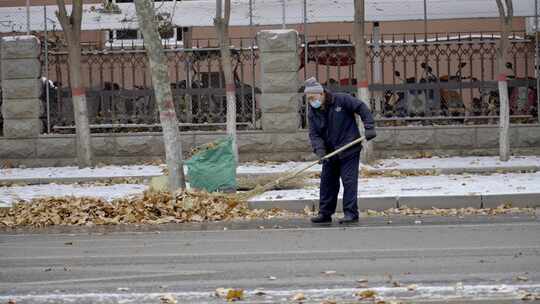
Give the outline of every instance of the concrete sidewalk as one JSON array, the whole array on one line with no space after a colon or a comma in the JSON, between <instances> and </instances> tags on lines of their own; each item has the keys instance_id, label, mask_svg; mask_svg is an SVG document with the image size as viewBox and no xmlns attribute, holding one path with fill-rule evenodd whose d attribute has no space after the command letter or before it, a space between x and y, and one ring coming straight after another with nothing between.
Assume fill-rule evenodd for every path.
<instances>
[{"instance_id":1,"label":"concrete sidewalk","mask_svg":"<svg viewBox=\"0 0 540 304\"><path fill-rule=\"evenodd\" d=\"M533 173L512 173L485 175L474 175L468 174L452 175L386 177L380 176L359 179L359 209L381 210L405 206L427 209L434 207L439 208L456 208L467 207L482 208L495 207L501 204L509 203L517 207L540 207L540 172ZM140 194L149 188L147 184L116 184L110 185L94 184L42 184L20 186L0 187L0 207L8 207L17 200L24 200L28 201L34 198L46 196L91 196L109 200ZM318 179L311 179L303 189L268 191L250 200L249 205L253 208L280 208L293 211L302 211L306 206L311 209L318 208L319 184Z\"/></svg>"},{"instance_id":2,"label":"concrete sidewalk","mask_svg":"<svg viewBox=\"0 0 540 304\"><path fill-rule=\"evenodd\" d=\"M370 173L379 174L391 173L397 171L404 173L433 172L439 174L450 174L473 173L485 174L507 172L535 172L540 171L540 156L514 156L507 162L500 162L497 157L464 157L404 159L383 159L370 166L362 165L360 168ZM27 168L0 169L0 184L17 183L32 184L65 183L85 182L123 179L127 178L144 180L163 175L162 171L165 167L161 165L133 165L129 166L108 166L92 168L62 167ZM287 171L303 168L310 162L286 162L284 163L245 163L238 166L237 172L239 177L252 177L266 175L282 174ZM315 165L306 172L316 173L321 171L321 165Z\"/></svg>"},{"instance_id":3,"label":"concrete sidewalk","mask_svg":"<svg viewBox=\"0 0 540 304\"><path fill-rule=\"evenodd\" d=\"M540 172L533 173L513 173L486 175L469 175L410 176L402 177L380 177L359 179L359 209L382 210L406 206L427 209L434 207L439 208L464 208L468 207L481 208L492 208L508 203L515 207L540 207ZM311 180L311 185L306 189L270 191L251 199L249 203L251 208L280 208L293 211L300 211L307 207L314 210L318 208L319 189L317 180ZM341 209L342 190L339 195L338 211Z\"/></svg>"}]
</instances>

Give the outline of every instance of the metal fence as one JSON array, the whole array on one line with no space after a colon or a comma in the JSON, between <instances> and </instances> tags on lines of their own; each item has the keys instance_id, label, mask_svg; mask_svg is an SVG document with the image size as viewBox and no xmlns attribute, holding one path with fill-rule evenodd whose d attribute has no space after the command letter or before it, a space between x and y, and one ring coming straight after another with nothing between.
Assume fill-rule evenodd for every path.
<instances>
[{"instance_id":1,"label":"metal fence","mask_svg":"<svg viewBox=\"0 0 540 304\"><path fill-rule=\"evenodd\" d=\"M368 37L368 79L372 96L369 102L379 125L498 123L499 106L496 76L498 33L464 33L383 35L377 38ZM88 45L83 53L82 73L84 85L87 89L89 117L93 132L111 132L159 130L159 119L143 45L108 46ZM224 79L215 40L194 40L190 49L173 46L166 48L166 52L177 115L183 130L220 129L225 127L226 111ZM309 36L299 51L301 66L298 73L301 79L315 75L329 90L355 94L356 86L354 49L349 35L332 37ZM535 63L535 40L522 33L512 33L509 57L511 123L538 122L537 85ZM44 88L48 87L49 94L42 94L44 112L42 118L46 132L74 132L73 111L69 87L68 57L61 44L50 39L43 39L48 51L42 57L48 81L44 82ZM236 88L238 129L259 128L260 108L257 101L261 91L256 85L260 77L258 49L252 39L233 39L232 60ZM299 102L300 128L306 127L306 103L303 99Z\"/></svg>"},{"instance_id":2,"label":"metal fence","mask_svg":"<svg viewBox=\"0 0 540 304\"><path fill-rule=\"evenodd\" d=\"M147 58L143 45L128 48L127 46L120 48L92 48L83 50L82 67L82 76L87 95L88 111L92 132L129 131L154 130L160 128L158 110L154 98ZM216 43L209 41L199 41L191 48L165 48L167 58L175 107L181 128L186 130L203 129L221 129L225 127L226 111L225 84L219 49L211 46ZM260 115L257 105L257 99L261 92L256 86L258 53L257 47L243 39L235 41L237 47L232 48L232 62L237 102L237 121L239 129L250 129L257 128L257 122ZM55 85L49 88L49 104L50 112L46 124L49 132L74 132L74 119L69 84L68 56L66 51L54 49L48 52L47 61L43 55L49 81Z\"/></svg>"},{"instance_id":3,"label":"metal fence","mask_svg":"<svg viewBox=\"0 0 540 304\"><path fill-rule=\"evenodd\" d=\"M494 123L498 121L499 102L496 77L498 33L446 33L442 34L422 34L384 35L377 38L369 37L367 74L372 96L370 101L372 109L380 125L479 123ZM329 90L356 94L356 79L354 73L354 50L350 36L326 37L313 36L307 39L308 43L302 46L301 61L307 56L307 64L303 65L300 74L302 78L316 76ZM512 33L507 66L510 76L509 86L511 122L538 122L537 98L534 39L530 39L523 33ZM303 100L300 105L301 127L305 127L306 104Z\"/></svg>"}]
</instances>

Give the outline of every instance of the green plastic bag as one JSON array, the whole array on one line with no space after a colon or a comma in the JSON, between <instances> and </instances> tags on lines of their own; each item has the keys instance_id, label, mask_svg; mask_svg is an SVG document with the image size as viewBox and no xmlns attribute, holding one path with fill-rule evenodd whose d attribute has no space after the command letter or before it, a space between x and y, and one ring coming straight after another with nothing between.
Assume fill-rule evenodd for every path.
<instances>
[{"instance_id":1,"label":"green plastic bag","mask_svg":"<svg viewBox=\"0 0 540 304\"><path fill-rule=\"evenodd\" d=\"M209 192L222 191L224 192L236 190L236 162L233 150L233 141L232 137L228 137L209 144L204 145L202 151L197 153L184 163L187 165L188 170L187 174L191 187L198 189L205 190Z\"/></svg>"}]
</instances>

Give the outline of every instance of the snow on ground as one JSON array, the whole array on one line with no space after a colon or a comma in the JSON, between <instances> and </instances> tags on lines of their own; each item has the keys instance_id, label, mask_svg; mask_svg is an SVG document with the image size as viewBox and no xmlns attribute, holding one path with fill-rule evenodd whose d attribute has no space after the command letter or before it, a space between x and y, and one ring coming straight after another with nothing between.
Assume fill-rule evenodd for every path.
<instances>
[{"instance_id":1,"label":"snow on ground","mask_svg":"<svg viewBox=\"0 0 540 304\"><path fill-rule=\"evenodd\" d=\"M522 298L528 294L538 294L540 290L540 284L460 284L440 284L436 285L418 284L414 290L407 287L372 286L368 288L353 288L334 286L326 288L310 288L296 289L292 288L270 289L264 289L264 297L260 296L261 289L247 289L243 292L248 299L256 298L258 303L273 303L292 302L287 300L300 293L304 294L310 303L324 303L328 299L335 299L341 302L358 302L358 298L352 295L367 290L375 291L378 297L386 299L386 303L419 302L432 301L439 303L455 300L460 303L475 302L488 303L521 303ZM0 301L5 304L11 300L19 302L40 304L49 303L112 303L137 304L156 303L156 299L163 297L164 293L112 292L114 293L90 293L68 294L61 293L18 295L0 295ZM226 302L221 298L215 296L215 292L205 291L166 292L181 303L204 303L215 304Z\"/></svg>"},{"instance_id":2,"label":"snow on ground","mask_svg":"<svg viewBox=\"0 0 540 304\"><path fill-rule=\"evenodd\" d=\"M429 176L410 176L402 178L390 177L378 177L359 180L359 198L393 197L443 196L491 195L500 194L517 194L540 193L540 172L535 173L520 173L496 174L487 176L475 175L451 175ZM272 200L281 201L309 199L318 199L319 193L318 180L311 180L312 185L305 189L283 190L269 191L254 198L250 201ZM339 195L342 196L342 188Z\"/></svg>"},{"instance_id":3,"label":"snow on ground","mask_svg":"<svg viewBox=\"0 0 540 304\"><path fill-rule=\"evenodd\" d=\"M501 162L498 157L492 157L453 157L443 158L439 157L410 159L384 159L377 162L373 166L365 165L360 166L370 170L380 171L383 170L432 170L443 169L441 170L455 169L478 170L484 168L493 168L506 169L530 167L540 170L540 156L512 156L508 162ZM273 173L281 173L288 170L304 168L310 162L286 162L273 164L257 163L250 163L244 164L238 167L238 174ZM321 165L315 165L307 171L309 172L321 172Z\"/></svg>"},{"instance_id":4,"label":"snow on ground","mask_svg":"<svg viewBox=\"0 0 540 304\"><path fill-rule=\"evenodd\" d=\"M455 157L443 158L437 157L413 159L386 159L382 160L372 167L375 169L399 169L403 170L407 169L416 170L442 169L461 168L475 169L488 167L493 168L504 168L527 167L540 167L540 156L513 156L509 161L505 162L500 161L498 157Z\"/></svg>"},{"instance_id":5,"label":"snow on ground","mask_svg":"<svg viewBox=\"0 0 540 304\"><path fill-rule=\"evenodd\" d=\"M497 174L484 176L480 175L451 175L429 176L387 177L378 177L359 180L359 197L363 198L390 197L437 196L450 196L454 195L461 196L473 195L516 194L540 193L540 172L534 173L519 173ZM107 186L46 184L42 185L0 187L0 207L7 207L14 201L18 199L29 200L36 197L45 196L95 196L108 200L141 193L148 188L144 184L118 184ZM318 180L310 180L310 184L304 189L270 191L253 198L252 201L269 200L281 201L285 200L318 199L319 193Z\"/></svg>"},{"instance_id":6,"label":"snow on ground","mask_svg":"<svg viewBox=\"0 0 540 304\"><path fill-rule=\"evenodd\" d=\"M359 180L359 196L367 198L372 197L394 197L464 195L514 194L540 193L540 172L534 173L515 173L484 175L453 175L386 177L380 176ZM42 196L94 196L109 200L140 193L147 189L147 184L118 184L107 186L67 184L44 184L38 185L0 187L0 207L7 207L14 201L19 199L28 200ZM500 162L497 157L466 157L407 159L390 159L382 160L368 169L381 170L419 170L461 168L477 169L489 167L494 168L505 168L540 167L540 157L532 156L512 157L509 162ZM136 165L134 166L111 166L79 169L75 167L8 169L0 169L0 182L25 179L70 178L100 178L144 176L148 177L162 175L161 167L156 165ZM304 189L269 191L251 200L269 200L319 199L318 180L310 180L310 185ZM282 173L288 170L302 168L309 164L304 162L288 162L284 163L247 163L238 167L238 174ZM321 166L317 165L309 170L315 172L321 170Z\"/></svg>"},{"instance_id":7,"label":"snow on ground","mask_svg":"<svg viewBox=\"0 0 540 304\"><path fill-rule=\"evenodd\" d=\"M142 176L147 177L163 175L159 166L149 165L133 165L131 166L108 166L92 168L64 167L53 167L31 168L19 169L21 168L5 169L0 169L0 181L9 182L10 180L31 179L43 179L56 178L60 179L71 178L103 178L126 177L138 177Z\"/></svg>"},{"instance_id":8,"label":"snow on ground","mask_svg":"<svg viewBox=\"0 0 540 304\"><path fill-rule=\"evenodd\" d=\"M74 185L48 184L43 185L16 186L12 187L0 187L0 207L9 207L14 202L20 200L30 200L34 198L52 196L67 196L84 197L86 196L100 198L109 201L120 198L140 194L149 187L141 184L118 184L107 186L98 186L92 185L88 186Z\"/></svg>"},{"instance_id":9,"label":"snow on ground","mask_svg":"<svg viewBox=\"0 0 540 304\"><path fill-rule=\"evenodd\" d=\"M56 178L60 179L73 178L99 178L122 177L149 177L162 175L162 167L155 165L127 165L125 166L107 166L95 168L57 167L0 169L0 182L6 182L24 179L31 179L35 180ZM470 169L493 168L514 168L535 167L540 171L540 156L514 156L507 162L500 162L497 157L457 157L441 158L437 157L413 159L383 159L373 166L362 166L370 170L426 170L459 168ZM249 163L241 164L237 169L238 174L278 174L293 169L297 170L306 167L310 162L286 162L282 163ZM316 164L307 172L320 172L321 166Z\"/></svg>"}]
</instances>

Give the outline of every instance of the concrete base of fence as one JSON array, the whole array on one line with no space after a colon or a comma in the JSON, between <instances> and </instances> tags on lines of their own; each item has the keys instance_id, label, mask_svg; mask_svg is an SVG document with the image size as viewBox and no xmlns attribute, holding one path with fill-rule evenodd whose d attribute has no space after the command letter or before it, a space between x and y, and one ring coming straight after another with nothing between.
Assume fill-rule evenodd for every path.
<instances>
[{"instance_id":1,"label":"concrete base of fence","mask_svg":"<svg viewBox=\"0 0 540 304\"><path fill-rule=\"evenodd\" d=\"M377 137L374 141L377 158L408 157L476 155L498 155L497 126L479 126L394 127L379 128ZM9 137L0 137L0 158L4 165L49 166L71 165L76 164L75 135L40 135L23 138ZM238 142L241 161L270 161L309 160L314 158L306 130L293 133L258 131L238 131ZM118 164L140 163L157 159L164 159L164 148L162 135L158 132L130 133L92 134L92 147L96 163ZM512 139L511 152L515 155L540 155L540 124L533 125L511 125ZM225 132L198 132L181 132L182 145L186 158L193 147L210 142L225 136Z\"/></svg>"}]
</instances>

